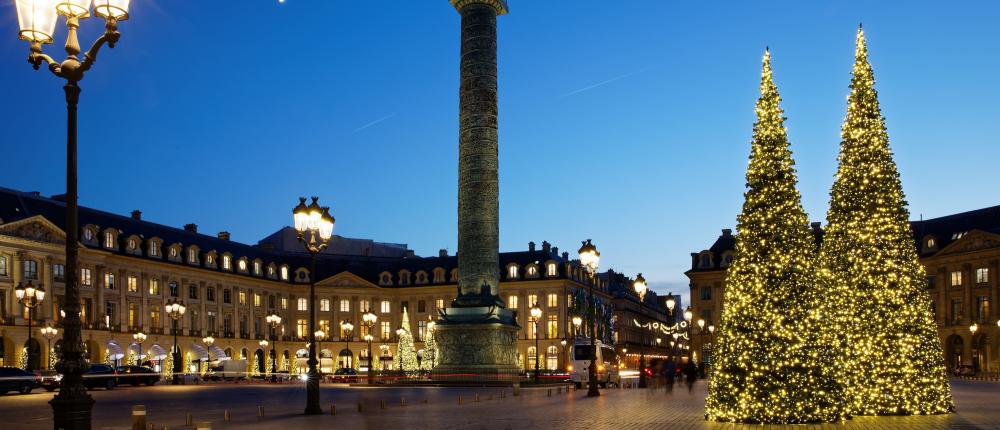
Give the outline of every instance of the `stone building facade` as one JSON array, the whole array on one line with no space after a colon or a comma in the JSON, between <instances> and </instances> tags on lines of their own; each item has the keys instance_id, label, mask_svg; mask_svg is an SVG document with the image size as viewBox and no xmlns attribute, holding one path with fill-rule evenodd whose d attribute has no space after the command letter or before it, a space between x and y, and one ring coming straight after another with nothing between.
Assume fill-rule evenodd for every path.
<instances>
[{"instance_id":1,"label":"stone building facade","mask_svg":"<svg viewBox=\"0 0 1000 430\"><path fill-rule=\"evenodd\" d=\"M928 292L932 301L940 337L946 356L946 362L950 369L958 369L966 373L1000 371L1000 312L996 308L1000 295L1000 206L995 206L911 223L918 254L928 276ZM691 254L691 269L685 272L689 280L692 307L695 317L717 322L721 314L727 267L732 260L735 242L731 230L726 229L708 249ZM703 359L710 356L711 346L710 337L693 336L693 350L702 352ZM818 242L823 237L818 223L812 223Z\"/></svg>"},{"instance_id":2,"label":"stone building facade","mask_svg":"<svg viewBox=\"0 0 1000 430\"><path fill-rule=\"evenodd\" d=\"M188 311L177 323L181 353L190 361L227 357L259 362L261 368L273 348L280 368L294 372L306 364L296 356L306 349L308 307L309 259L288 236L288 227L251 246L230 240L228 232L205 236L193 224L178 229L143 220L138 211L127 217L81 207L80 255L83 334L90 360L98 362L140 351L132 336L140 331L148 336L141 348L156 366L173 345L172 321L164 309L169 300L183 301ZM335 237L331 252L320 254L317 269L317 325L327 333L320 346L324 372L345 365L366 368L368 361L361 316L369 308L379 317L372 333L376 367L386 367L396 349L396 333L406 308L417 350L423 348L428 324L456 297L457 258L443 250L436 257L417 257L404 245ZM27 313L16 299L13 288L21 282L42 285L48 294L33 314L36 368L45 367L49 349L36 327L59 326L59 304L64 293L64 205L58 198L0 188L0 364L17 366L27 341ZM500 253L501 298L519 317L517 352L520 367L533 370L536 355L540 357L542 368L564 368L565 356L561 341L572 336L569 296L579 289L590 289L579 263L546 242L540 248L531 243L526 251ZM642 306L630 305L628 312L641 312L645 318L664 319L655 297ZM629 299L611 290L607 280L599 279L594 293L607 303ZM536 302L544 312L538 330L540 354L535 353L534 324L527 321L528 311ZM264 319L272 313L283 318L273 333ZM349 336L339 330L341 321L350 321L355 328ZM210 348L202 339L209 335L216 340ZM61 333L51 340L54 350L58 346ZM271 342L266 348L260 345L261 339Z\"/></svg>"}]
</instances>

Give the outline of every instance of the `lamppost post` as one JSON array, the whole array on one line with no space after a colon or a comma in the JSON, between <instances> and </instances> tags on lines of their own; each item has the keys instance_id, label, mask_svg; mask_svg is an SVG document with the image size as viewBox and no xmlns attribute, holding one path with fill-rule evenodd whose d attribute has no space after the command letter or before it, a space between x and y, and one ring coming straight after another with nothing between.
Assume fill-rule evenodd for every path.
<instances>
[{"instance_id":1,"label":"lamppost post","mask_svg":"<svg viewBox=\"0 0 1000 430\"><path fill-rule=\"evenodd\" d=\"M374 360L372 348L372 342L373 338L372 331L377 320L377 315L369 309L364 312L362 316L362 324L366 329L367 332L365 338L368 344L368 379L367 383L370 385L374 385Z\"/></svg>"},{"instance_id":2,"label":"lamppost post","mask_svg":"<svg viewBox=\"0 0 1000 430\"><path fill-rule=\"evenodd\" d=\"M34 370L32 364L32 349L33 344L32 331L33 316L34 310L43 300L45 296L45 292L41 285L36 288L30 279L26 285L19 283L15 288L15 295L18 300L28 311L28 338L26 352L27 350L27 361L25 364L25 370L30 372Z\"/></svg>"},{"instance_id":3,"label":"lamppost post","mask_svg":"<svg viewBox=\"0 0 1000 430\"><path fill-rule=\"evenodd\" d=\"M597 365L596 363L597 355L596 336L597 338L596 325L597 314L596 309L596 296L594 290L594 285L597 281L596 274L599 262L600 254L595 245L593 245L591 239L587 239L578 251L581 264L588 275L590 282L589 286L591 303L591 334L590 338L591 350L591 362L588 371L588 397L595 397L600 395L597 382Z\"/></svg>"},{"instance_id":4,"label":"lamppost post","mask_svg":"<svg viewBox=\"0 0 1000 430\"><path fill-rule=\"evenodd\" d=\"M431 364L431 369L435 368L435 364L437 349L437 344L438 343L434 342L434 348L428 348L428 353L430 354ZM436 329L436 321L430 320L427 325L428 337L429 335L432 340Z\"/></svg>"},{"instance_id":5,"label":"lamppost post","mask_svg":"<svg viewBox=\"0 0 1000 430\"><path fill-rule=\"evenodd\" d=\"M349 345L353 333L354 325L349 321L345 320L341 322L341 328L342 332L346 338L345 345L345 350L350 351ZM351 363L348 363L349 367L353 367L353 353L351 353Z\"/></svg>"},{"instance_id":6,"label":"lamppost post","mask_svg":"<svg viewBox=\"0 0 1000 430\"><path fill-rule=\"evenodd\" d=\"M565 350L567 345L567 341L565 338L560 341L561 348L560 351L560 357L561 357L559 365L561 366L560 372L567 369L566 368L565 363L567 359L565 352Z\"/></svg>"},{"instance_id":7,"label":"lamppost post","mask_svg":"<svg viewBox=\"0 0 1000 430\"><path fill-rule=\"evenodd\" d=\"M316 270L316 264L317 254L326 249L332 236L335 220L329 212L329 208L319 206L317 197L312 197L312 202L307 207L305 197L299 197L300 202L293 210L294 225L297 232L297 238L304 246L309 253L311 258L309 300L308 310L309 314L308 324L309 338L309 357L307 363L309 367L306 386L307 402L304 414L309 415L314 415L322 413L319 400L319 392L320 376L317 367L318 363L315 338L316 326L315 298Z\"/></svg>"},{"instance_id":8,"label":"lamppost post","mask_svg":"<svg viewBox=\"0 0 1000 430\"><path fill-rule=\"evenodd\" d=\"M539 324L542 312L536 301L530 309L530 314L534 324L535 352L535 373L534 378L537 385L539 382L539 361L540 356L539 345Z\"/></svg>"},{"instance_id":9,"label":"lamppost post","mask_svg":"<svg viewBox=\"0 0 1000 430\"><path fill-rule=\"evenodd\" d=\"M266 353L269 343L266 339L262 339L257 343L260 345L262 354L262 359ZM266 367L266 360L262 360L264 361L260 367L260 372L265 375L268 371Z\"/></svg>"},{"instance_id":10,"label":"lamppost post","mask_svg":"<svg viewBox=\"0 0 1000 430\"><path fill-rule=\"evenodd\" d=\"M133 339L139 347L139 352L137 355L137 361L138 361L137 365L142 366L142 359L144 354L143 343L147 337L142 331L133 334Z\"/></svg>"},{"instance_id":11,"label":"lamppost post","mask_svg":"<svg viewBox=\"0 0 1000 430\"><path fill-rule=\"evenodd\" d=\"M180 382L179 374L181 373L181 355L177 340L178 332L178 320L184 315L186 308L181 302L175 299L171 299L167 304L165 308L168 315L172 320L173 342L173 347L171 352L172 358L172 384L177 386Z\"/></svg>"},{"instance_id":12,"label":"lamppost post","mask_svg":"<svg viewBox=\"0 0 1000 430\"><path fill-rule=\"evenodd\" d=\"M67 144L65 205L66 209L65 274L65 292L62 309L67 314L63 321L63 345L56 368L63 376L58 394L49 402L53 409L54 429L89 429L91 425L91 412L94 401L82 384L82 375L88 365L83 350L81 329L77 237L78 233L77 128L77 108L80 91L78 83L92 66L101 47L106 44L112 49L121 36L116 25L128 18L128 0L97 0L92 12L105 20L105 31L85 54L82 62L78 57L81 51L77 36L79 21L90 14L91 0L71 0L55 4L49 0L15 0L20 29L19 38L29 42L28 62L37 70L44 62L53 74L68 81L63 87L67 104ZM52 42L58 15L65 16L68 32L65 47L67 58L60 63L43 53L42 46Z\"/></svg>"},{"instance_id":13,"label":"lamppost post","mask_svg":"<svg viewBox=\"0 0 1000 430\"><path fill-rule=\"evenodd\" d=\"M46 338L47 343L46 356L48 356L52 353L51 344L51 339L57 335L58 331L55 327L47 326L40 329L42 336ZM50 363L52 359L47 357L45 365L46 370L51 369Z\"/></svg>"},{"instance_id":14,"label":"lamppost post","mask_svg":"<svg viewBox=\"0 0 1000 430\"><path fill-rule=\"evenodd\" d=\"M691 325L690 323L693 317L693 313L690 306L684 311L683 315L686 322L686 334L687 334L686 338L688 342L688 350L687 357L689 362L692 361L691 351L690 347L691 337Z\"/></svg>"},{"instance_id":15,"label":"lamppost post","mask_svg":"<svg viewBox=\"0 0 1000 430\"><path fill-rule=\"evenodd\" d=\"M266 316L265 319L266 323L270 326L272 342L271 346L272 364L271 372L272 374L272 381L276 381L277 375L277 359L275 347L276 347L276 328L280 325L282 318L275 313Z\"/></svg>"},{"instance_id":16,"label":"lamppost post","mask_svg":"<svg viewBox=\"0 0 1000 430\"><path fill-rule=\"evenodd\" d=\"M213 346L215 338L211 336L206 336L208 337L203 338L203 343L205 343L208 348L207 349L208 361L211 362L211 347Z\"/></svg>"},{"instance_id":17,"label":"lamppost post","mask_svg":"<svg viewBox=\"0 0 1000 430\"><path fill-rule=\"evenodd\" d=\"M640 272L638 273L636 278L633 283L633 288L639 297L639 300L640 312L644 304L644 298L648 290L648 287L646 281ZM645 370L645 362L644 358L645 348L645 343L644 341L640 348L639 371L639 388L647 388L647 384ZM646 339L644 335L642 339Z\"/></svg>"}]
</instances>

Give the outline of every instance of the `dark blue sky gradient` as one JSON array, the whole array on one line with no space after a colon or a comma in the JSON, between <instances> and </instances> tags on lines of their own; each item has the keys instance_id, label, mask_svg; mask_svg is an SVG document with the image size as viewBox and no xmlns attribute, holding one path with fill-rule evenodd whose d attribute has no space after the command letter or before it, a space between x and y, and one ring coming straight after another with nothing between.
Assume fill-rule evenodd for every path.
<instances>
[{"instance_id":1,"label":"dark blue sky gradient","mask_svg":"<svg viewBox=\"0 0 1000 430\"><path fill-rule=\"evenodd\" d=\"M512 13L500 19L501 249L518 250L543 239L574 253L581 239L593 238L603 254L602 266L645 275L660 292L685 290L689 253L709 247L721 228L732 227L741 204L762 50L770 44L806 206L812 220L824 220L844 113L857 23L865 23L882 104L913 215L931 217L1000 204L1000 170L996 166L1000 129L1000 6L997 2L725 1L720 2L559 0L510 0ZM83 84L80 118L81 204L123 214L141 208L147 219L174 226L197 222L203 232L231 231L235 240L252 243L289 222L297 196L317 194L336 214L338 235L407 243L421 255L456 249L457 113L459 18L446 0L374 1L318 0L132 0L132 18L123 24L120 46L104 51ZM26 62L27 44L17 40L13 0L3 0L0 9L1 168L0 186L58 195L64 188L64 106L60 81L44 72L34 72ZM99 19L87 19L81 40L88 45L102 27Z\"/></svg>"}]
</instances>

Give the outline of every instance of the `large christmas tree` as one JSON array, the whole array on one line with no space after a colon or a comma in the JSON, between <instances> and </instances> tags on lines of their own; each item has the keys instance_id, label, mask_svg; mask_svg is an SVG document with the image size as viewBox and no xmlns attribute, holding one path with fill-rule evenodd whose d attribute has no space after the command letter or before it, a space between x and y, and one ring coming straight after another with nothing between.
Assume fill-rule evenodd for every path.
<instances>
[{"instance_id":1,"label":"large christmas tree","mask_svg":"<svg viewBox=\"0 0 1000 430\"><path fill-rule=\"evenodd\" d=\"M829 298L835 302L832 309L844 330L839 333L841 345L847 353L844 362L837 367L846 390L850 413L864 415L945 413L953 408L940 345L926 288L926 276L917 256L899 174L895 165L879 104L863 31L859 29L856 42L856 55L846 118L843 127L838 171L832 188L827 227L820 255L824 282L835 291Z\"/></svg>"},{"instance_id":2,"label":"large christmas tree","mask_svg":"<svg viewBox=\"0 0 1000 430\"><path fill-rule=\"evenodd\" d=\"M817 286L815 271L816 244L796 188L797 176L789 147L779 95L772 77L770 54L766 52L763 59L763 69L746 180L747 189L742 213L738 216L735 257L727 273L727 287L706 407L707 417L712 420L757 423L799 423L835 421L844 417L842 393L831 369L835 356L820 334L826 328L817 308L822 301Z\"/></svg>"},{"instance_id":3,"label":"large christmas tree","mask_svg":"<svg viewBox=\"0 0 1000 430\"><path fill-rule=\"evenodd\" d=\"M416 354L414 348L414 343L409 321L407 310L404 308L399 336L397 352L395 360L399 360L397 369L405 371L414 371L418 370L418 362L416 358Z\"/></svg>"}]
</instances>

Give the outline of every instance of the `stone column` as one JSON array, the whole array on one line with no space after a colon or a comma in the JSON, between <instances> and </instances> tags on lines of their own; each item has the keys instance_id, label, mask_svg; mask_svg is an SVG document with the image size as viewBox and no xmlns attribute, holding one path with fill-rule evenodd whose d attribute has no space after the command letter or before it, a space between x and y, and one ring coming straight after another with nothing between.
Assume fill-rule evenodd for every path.
<instances>
[{"instance_id":1,"label":"stone column","mask_svg":"<svg viewBox=\"0 0 1000 430\"><path fill-rule=\"evenodd\" d=\"M497 297L499 280L498 265L499 230L498 175L498 107L497 84L497 16L507 12L506 0L450 0L461 15L461 43L459 131L458 250L458 286L460 295L478 295L487 285L491 294Z\"/></svg>"}]
</instances>

